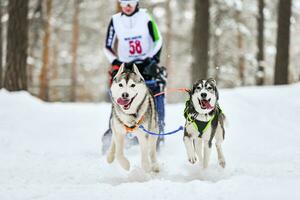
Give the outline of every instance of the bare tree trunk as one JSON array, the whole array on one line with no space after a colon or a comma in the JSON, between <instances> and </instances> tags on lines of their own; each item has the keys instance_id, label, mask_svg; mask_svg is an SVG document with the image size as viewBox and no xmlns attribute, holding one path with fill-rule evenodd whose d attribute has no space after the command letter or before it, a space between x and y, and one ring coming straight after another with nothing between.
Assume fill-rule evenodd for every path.
<instances>
[{"instance_id":1,"label":"bare tree trunk","mask_svg":"<svg viewBox=\"0 0 300 200\"><path fill-rule=\"evenodd\" d=\"M258 0L258 9L257 28L258 32L257 39L258 50L257 57L258 67L256 75L256 84L259 85L263 85L265 81L265 74L264 47L264 9L265 5L264 0Z\"/></svg>"},{"instance_id":2,"label":"bare tree trunk","mask_svg":"<svg viewBox=\"0 0 300 200\"><path fill-rule=\"evenodd\" d=\"M279 12L278 21L277 44L276 46L277 50L275 66L275 79L274 81L275 85L284 84L288 84L288 74L289 58L289 54L290 32L290 24L291 10L292 0L281 0L279 1L278 12Z\"/></svg>"},{"instance_id":3,"label":"bare tree trunk","mask_svg":"<svg viewBox=\"0 0 300 200\"><path fill-rule=\"evenodd\" d=\"M3 49L2 44L3 46L2 41L2 20L0 22L0 90L3 86L3 72L2 57L3 57L2 50ZM4 0L0 0L0 19L2 19L2 2Z\"/></svg>"},{"instance_id":4,"label":"bare tree trunk","mask_svg":"<svg viewBox=\"0 0 300 200\"><path fill-rule=\"evenodd\" d=\"M193 38L192 51L193 55L192 74L192 81L194 82L199 79L206 78L207 78L208 74L208 65L209 37L209 0L195 0L195 14L194 25Z\"/></svg>"},{"instance_id":5,"label":"bare tree trunk","mask_svg":"<svg viewBox=\"0 0 300 200\"><path fill-rule=\"evenodd\" d=\"M7 41L6 70L4 84L5 88L10 91L27 90L27 74L26 70L27 62L26 64L27 59L28 37L28 0L10 0L8 7L9 17L7 35Z\"/></svg>"},{"instance_id":6,"label":"bare tree trunk","mask_svg":"<svg viewBox=\"0 0 300 200\"><path fill-rule=\"evenodd\" d=\"M40 37L40 33L42 29L43 23L43 13L42 0L38 0L36 3L36 6L34 10L34 14L33 18L30 23L30 29L31 33L29 37L30 37L31 41L28 48L29 56L30 57L35 60L36 58L35 52L38 46ZM33 64L35 63L28 63L28 71L27 69L28 77L28 85L29 89L33 86L34 76L33 78L34 71L36 68L37 67Z\"/></svg>"},{"instance_id":7,"label":"bare tree trunk","mask_svg":"<svg viewBox=\"0 0 300 200\"><path fill-rule=\"evenodd\" d=\"M57 80L59 76L58 69L58 65L59 47L61 41L60 38L61 31L60 27L56 27L54 31L54 33L56 37L55 41L53 45L52 54L51 65L51 80ZM51 100L53 100L55 101L59 99L59 89L58 89L55 84L52 88L51 86Z\"/></svg>"},{"instance_id":8,"label":"bare tree trunk","mask_svg":"<svg viewBox=\"0 0 300 200\"><path fill-rule=\"evenodd\" d=\"M238 58L239 76L240 80L242 85L245 85L245 65L244 48L244 41L240 26L241 20L241 11L237 11L236 14L236 18L238 25L237 39L238 51Z\"/></svg>"},{"instance_id":9,"label":"bare tree trunk","mask_svg":"<svg viewBox=\"0 0 300 200\"><path fill-rule=\"evenodd\" d=\"M44 27L43 47L43 64L40 75L40 86L39 97L44 100L47 101L49 100L49 49L51 32L51 28L50 21L52 9L52 0L47 0L46 3L46 21Z\"/></svg>"},{"instance_id":10,"label":"bare tree trunk","mask_svg":"<svg viewBox=\"0 0 300 200\"><path fill-rule=\"evenodd\" d=\"M72 57L71 70L72 68L71 75L71 87L70 100L74 102L76 101L76 96L77 96L76 92L77 82L77 52L78 48L79 32L79 17L80 7L79 9L80 4L80 0L75 0L74 3L74 9L75 7L73 18L73 23L72 34L73 32L72 41L72 48L71 46Z\"/></svg>"}]
</instances>

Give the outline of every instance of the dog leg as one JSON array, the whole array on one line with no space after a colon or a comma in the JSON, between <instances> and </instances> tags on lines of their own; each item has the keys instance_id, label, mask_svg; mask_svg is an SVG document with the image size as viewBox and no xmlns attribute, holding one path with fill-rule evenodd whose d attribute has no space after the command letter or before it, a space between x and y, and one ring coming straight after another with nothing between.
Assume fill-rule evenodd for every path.
<instances>
[{"instance_id":1,"label":"dog leg","mask_svg":"<svg viewBox=\"0 0 300 200\"><path fill-rule=\"evenodd\" d=\"M157 162L157 154L156 149L157 137L151 136L149 136L148 141L150 152L150 158L152 171L158 173L160 170L159 164Z\"/></svg>"},{"instance_id":2,"label":"dog leg","mask_svg":"<svg viewBox=\"0 0 300 200\"><path fill-rule=\"evenodd\" d=\"M204 154L203 163L203 167L205 170L208 166L210 156L211 152L211 147L209 147L209 141L204 141Z\"/></svg>"},{"instance_id":3,"label":"dog leg","mask_svg":"<svg viewBox=\"0 0 300 200\"><path fill-rule=\"evenodd\" d=\"M116 147L115 146L115 142L113 138L111 140L111 144L107 154L107 161L108 163L112 163L114 161L115 157L115 151Z\"/></svg>"},{"instance_id":4,"label":"dog leg","mask_svg":"<svg viewBox=\"0 0 300 200\"><path fill-rule=\"evenodd\" d=\"M226 164L224 154L223 156L222 146L221 148L221 143L216 143L217 152L218 156L219 165L224 168L225 168Z\"/></svg>"},{"instance_id":5,"label":"dog leg","mask_svg":"<svg viewBox=\"0 0 300 200\"><path fill-rule=\"evenodd\" d=\"M150 166L148 150L148 142L146 137L144 133L139 132L137 135L140 146L141 152L141 164L143 169L147 172L151 171L150 170Z\"/></svg>"},{"instance_id":6,"label":"dog leg","mask_svg":"<svg viewBox=\"0 0 300 200\"><path fill-rule=\"evenodd\" d=\"M197 161L197 157L196 156L193 142L193 138L190 136L184 136L183 140L184 140L185 145L187 153L188 159L189 162L193 164Z\"/></svg>"},{"instance_id":7,"label":"dog leg","mask_svg":"<svg viewBox=\"0 0 300 200\"><path fill-rule=\"evenodd\" d=\"M203 160L202 151L202 142L203 142L201 138L197 137L199 138L194 139L194 144L196 153L200 164L202 164Z\"/></svg>"},{"instance_id":8,"label":"dog leg","mask_svg":"<svg viewBox=\"0 0 300 200\"><path fill-rule=\"evenodd\" d=\"M118 161L123 168L128 171L130 168L130 164L128 160L124 155L124 136L120 134L115 134L114 140L115 138L116 152L116 157Z\"/></svg>"}]
</instances>

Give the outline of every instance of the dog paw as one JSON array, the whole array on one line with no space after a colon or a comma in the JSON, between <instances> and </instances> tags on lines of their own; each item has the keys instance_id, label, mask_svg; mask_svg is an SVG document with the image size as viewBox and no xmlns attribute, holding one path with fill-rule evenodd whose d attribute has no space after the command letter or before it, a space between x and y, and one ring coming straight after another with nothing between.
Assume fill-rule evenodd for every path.
<instances>
[{"instance_id":1,"label":"dog paw","mask_svg":"<svg viewBox=\"0 0 300 200\"><path fill-rule=\"evenodd\" d=\"M194 157L190 157L188 160L191 164L195 164L197 161L197 157L195 155Z\"/></svg>"},{"instance_id":2,"label":"dog paw","mask_svg":"<svg viewBox=\"0 0 300 200\"><path fill-rule=\"evenodd\" d=\"M126 169L124 170L129 171L130 167L130 164L128 160L123 156L121 157L119 157L117 158L119 162L123 169Z\"/></svg>"},{"instance_id":3,"label":"dog paw","mask_svg":"<svg viewBox=\"0 0 300 200\"><path fill-rule=\"evenodd\" d=\"M153 165L152 163L152 172L159 173L160 171L160 167L158 163L154 163Z\"/></svg>"},{"instance_id":4,"label":"dog paw","mask_svg":"<svg viewBox=\"0 0 300 200\"><path fill-rule=\"evenodd\" d=\"M109 164L113 162L115 158L115 154L113 152L109 152L107 155L107 161Z\"/></svg>"},{"instance_id":5,"label":"dog paw","mask_svg":"<svg viewBox=\"0 0 300 200\"><path fill-rule=\"evenodd\" d=\"M220 159L219 164L222 168L225 168L226 164L225 160L221 160Z\"/></svg>"}]
</instances>

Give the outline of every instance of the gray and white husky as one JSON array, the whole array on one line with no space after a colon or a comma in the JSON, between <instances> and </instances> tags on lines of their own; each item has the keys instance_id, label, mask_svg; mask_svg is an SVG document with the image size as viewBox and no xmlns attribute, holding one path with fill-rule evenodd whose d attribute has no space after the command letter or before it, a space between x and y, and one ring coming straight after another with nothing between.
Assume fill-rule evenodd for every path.
<instances>
[{"instance_id":1,"label":"gray and white husky","mask_svg":"<svg viewBox=\"0 0 300 200\"><path fill-rule=\"evenodd\" d=\"M222 150L221 145L223 141L225 136L225 132L224 125L225 116L219 106L218 101L219 96L218 91L216 85L216 81L213 79L209 79L207 80L200 80L195 83L190 93L190 99L186 102L186 106L184 114L186 121L184 134L184 138L183 138L185 145L189 162L193 164L198 160L202 164L203 168L208 168L209 158L211 153L211 149L213 140L215 140L215 143L217 151L219 164L225 169L225 159ZM202 146L203 143L204 149Z\"/></svg>"},{"instance_id":2,"label":"gray and white husky","mask_svg":"<svg viewBox=\"0 0 300 200\"><path fill-rule=\"evenodd\" d=\"M145 82L137 67L133 64L133 69L127 69L123 64L114 78L111 88L112 104L112 116L110 121L113 135L110 147L107 154L107 162L112 163L116 157L120 165L126 170L130 170L130 164L124 153L124 140L127 134L130 132L137 136L141 151L141 164L143 169L148 172L150 171L159 172L159 166L157 162L157 156L156 147L157 137L147 134L138 128L142 124L144 127L152 132L158 132L158 115L155 107L155 103L154 99L145 83Z\"/></svg>"}]
</instances>

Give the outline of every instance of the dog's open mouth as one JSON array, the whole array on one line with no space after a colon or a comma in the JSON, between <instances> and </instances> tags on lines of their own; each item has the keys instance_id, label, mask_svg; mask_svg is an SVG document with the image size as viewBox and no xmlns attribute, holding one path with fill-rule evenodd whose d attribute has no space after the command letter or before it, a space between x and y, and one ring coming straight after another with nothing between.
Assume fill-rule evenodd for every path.
<instances>
[{"instance_id":1,"label":"dog's open mouth","mask_svg":"<svg viewBox=\"0 0 300 200\"><path fill-rule=\"evenodd\" d=\"M121 97L117 99L117 103L123 107L125 109L123 110L128 110L130 107L133 101L137 95L134 96L134 97L130 99L126 99L122 98Z\"/></svg>"},{"instance_id":2,"label":"dog's open mouth","mask_svg":"<svg viewBox=\"0 0 300 200\"><path fill-rule=\"evenodd\" d=\"M200 99L202 100L198 99L199 103L199 104L201 107L201 109L211 109L214 107L210 104L210 100L212 99L205 100L207 99Z\"/></svg>"}]
</instances>

